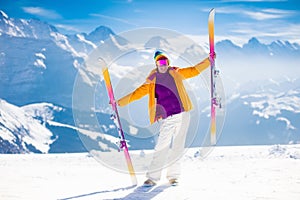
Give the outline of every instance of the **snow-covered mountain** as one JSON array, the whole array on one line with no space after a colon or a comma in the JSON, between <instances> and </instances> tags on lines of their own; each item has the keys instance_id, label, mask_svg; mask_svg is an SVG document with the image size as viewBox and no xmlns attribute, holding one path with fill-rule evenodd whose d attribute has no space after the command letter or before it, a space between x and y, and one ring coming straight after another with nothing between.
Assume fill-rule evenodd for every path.
<instances>
[{"instance_id":1,"label":"snow-covered mountain","mask_svg":"<svg viewBox=\"0 0 300 200\"><path fill-rule=\"evenodd\" d=\"M57 33L58 33L57 29L53 26L52 26L45 22L43 22L37 19L23 20L25 19L16 19L10 18L7 14L0 10L0 30L1 34L4 34L9 35L13 37L22 37L38 39L50 39L52 34Z\"/></svg>"},{"instance_id":2,"label":"snow-covered mountain","mask_svg":"<svg viewBox=\"0 0 300 200\"><path fill-rule=\"evenodd\" d=\"M204 47L194 44L174 49L173 45L186 40L182 38L165 38L159 35L151 38L144 43L145 50L138 49L126 39L117 35L108 27L100 26L90 33L80 33L72 35L65 35L57 31L54 26L36 19L28 20L11 18L0 10L0 97L2 104L17 109L15 116L22 116L22 120L10 122L10 113L4 115L7 111L6 107L2 106L1 113L1 124L0 136L2 152L78 152L87 150L81 141L87 139L94 147L98 146L115 147L113 139L107 139L108 136L117 137L117 132L107 112L96 107L96 115L100 120L103 133L96 137L92 126L79 127L75 127L73 116L72 97L76 77L80 77L87 88L91 88L98 84L100 71L98 66L86 64L90 55L101 44L112 53L108 55L107 51L100 51L101 55L112 57L128 53L115 62L111 69L112 78L114 83L123 82L130 88L132 84L143 81L143 77L148 73L150 68L142 67L140 72L123 77L134 69L132 59L139 66L147 66L153 63L153 49L160 49L167 50L172 59L171 63L176 63L179 57L186 61L203 59L207 54ZM220 41L216 44L217 60L217 67L220 68L227 98L227 111L223 134L219 141L220 145L292 143L300 142L299 124L297 120L299 116L299 75L300 45L286 41L275 41L270 44L263 44L257 38L252 38L242 46L238 46L229 40ZM150 137L143 141L132 134L127 134L132 149L152 148L154 137ZM209 125L208 111L205 107L208 100L200 98L202 106L204 102L201 124L202 129L206 130ZM35 132L30 129L31 120L41 125L41 133L46 132L43 140L35 141ZM148 134L147 129L135 127L124 119L124 130L129 133L133 131ZM95 99L101 103L107 105L104 88L100 86L97 90ZM193 143L194 147L200 144L204 133L199 133ZM198 94L202 92L198 87L198 82L189 82ZM90 115L84 110L79 110L80 115ZM122 95L129 91L117 90ZM31 143L21 138L32 138ZM131 78L137 82L125 82ZM29 136L21 137L24 132ZM172 51L178 53L173 55Z\"/></svg>"},{"instance_id":3,"label":"snow-covered mountain","mask_svg":"<svg viewBox=\"0 0 300 200\"><path fill-rule=\"evenodd\" d=\"M37 20L25 20L11 19L1 11L0 20L0 48L1 60L0 65L1 69L0 80L0 85L1 97L11 103L18 105L24 105L30 102L42 102L46 101L66 105L71 105L70 98L76 70L74 64L76 58L71 47L67 45L66 38L53 27L44 22Z\"/></svg>"},{"instance_id":4,"label":"snow-covered mountain","mask_svg":"<svg viewBox=\"0 0 300 200\"><path fill-rule=\"evenodd\" d=\"M0 99L0 153L18 153L39 152L46 153L50 150L50 145L56 140L53 137L53 133L49 130L36 119L21 108L8 103L5 101ZM45 117L50 117L49 115L45 115Z\"/></svg>"},{"instance_id":5,"label":"snow-covered mountain","mask_svg":"<svg viewBox=\"0 0 300 200\"><path fill-rule=\"evenodd\" d=\"M84 152L87 151L81 140L83 140L91 145L97 150L105 151L110 150L116 150L118 137L115 126L111 120L109 115L101 114L102 123L104 121L103 127L106 131L102 133L75 126L72 116L72 110L54 105L51 103L38 103L26 105L27 106L18 107L0 99L0 153L27 153L31 152L40 153ZM138 142L132 141L136 144L131 147L137 149L141 148ZM86 115L83 111L81 114ZM144 145L145 148L148 145Z\"/></svg>"},{"instance_id":6,"label":"snow-covered mountain","mask_svg":"<svg viewBox=\"0 0 300 200\"><path fill-rule=\"evenodd\" d=\"M300 60L300 51L299 44L286 41L275 41L270 44L264 44L255 38L251 38L248 42L242 46L237 46L229 40L225 40L217 43L216 47L217 55L217 65L220 69L226 90L227 100L227 108L226 119L220 143L228 145L237 143L248 144L299 143L300 135L299 131L300 127L298 120L300 116L299 110L300 74L299 66Z\"/></svg>"},{"instance_id":7,"label":"snow-covered mountain","mask_svg":"<svg viewBox=\"0 0 300 200\"><path fill-rule=\"evenodd\" d=\"M224 40L219 42L216 44L216 48L217 48L219 53L224 54L226 50L227 51L229 51L226 53L235 53L231 55L234 56L237 54L242 55L240 54L249 55L257 55L271 57L277 59L277 58L281 58L285 56L291 56L291 57L300 55L300 45L297 43L291 43L288 41L284 41L278 40L273 42L269 44L264 44L260 42L257 38L253 37L246 43L241 46L235 45L232 41L228 40Z\"/></svg>"},{"instance_id":8,"label":"snow-covered mountain","mask_svg":"<svg viewBox=\"0 0 300 200\"><path fill-rule=\"evenodd\" d=\"M227 103L227 114L226 121L220 143L226 145L234 144L236 143L249 145L254 143L259 144L294 143L300 143L300 135L299 131L300 127L299 121L300 113L300 79L295 80L283 80L276 82L273 80L268 80L257 83L251 82L242 86L238 93L233 94Z\"/></svg>"}]
</instances>

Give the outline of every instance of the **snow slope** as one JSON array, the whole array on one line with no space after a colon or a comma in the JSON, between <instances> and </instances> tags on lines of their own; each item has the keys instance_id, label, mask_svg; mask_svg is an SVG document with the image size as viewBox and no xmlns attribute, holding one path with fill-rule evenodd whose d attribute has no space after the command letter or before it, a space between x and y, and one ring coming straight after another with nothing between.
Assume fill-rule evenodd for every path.
<instances>
[{"instance_id":1,"label":"snow slope","mask_svg":"<svg viewBox=\"0 0 300 200\"><path fill-rule=\"evenodd\" d=\"M140 200L151 199L155 200L164 199L194 200L203 199L212 199L251 200L256 199L265 200L269 199L276 200L300 200L300 175L299 171L300 165L300 145L277 145L273 146L251 146L217 147L205 158L197 157L197 149L189 149L183 159L182 174L179 187L170 187L164 178L159 182L158 186L148 191L139 186L131 187L130 175L120 173L105 167L86 153L74 154L28 154L24 155L16 154L12 155L0 154L0 199L5 200L24 199L74 199L78 200L89 199L113 199ZM138 174L139 185L145 180L144 174ZM135 150L132 154L141 153Z\"/></svg>"},{"instance_id":2,"label":"snow slope","mask_svg":"<svg viewBox=\"0 0 300 200\"><path fill-rule=\"evenodd\" d=\"M1 153L21 153L38 152L47 153L50 149L49 145L51 145L54 141L52 132L48 130L45 126L41 125L39 121L35 119L21 108L8 103L0 98L0 145Z\"/></svg>"}]
</instances>

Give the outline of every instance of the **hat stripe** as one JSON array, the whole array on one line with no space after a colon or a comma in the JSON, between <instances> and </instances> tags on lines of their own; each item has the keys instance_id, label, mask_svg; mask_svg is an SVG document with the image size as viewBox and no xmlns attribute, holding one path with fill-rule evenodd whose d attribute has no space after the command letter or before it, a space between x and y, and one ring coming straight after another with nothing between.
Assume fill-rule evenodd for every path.
<instances>
[{"instance_id":1,"label":"hat stripe","mask_svg":"<svg viewBox=\"0 0 300 200\"><path fill-rule=\"evenodd\" d=\"M161 60L168 59L165 55L159 55L155 57L155 61Z\"/></svg>"}]
</instances>

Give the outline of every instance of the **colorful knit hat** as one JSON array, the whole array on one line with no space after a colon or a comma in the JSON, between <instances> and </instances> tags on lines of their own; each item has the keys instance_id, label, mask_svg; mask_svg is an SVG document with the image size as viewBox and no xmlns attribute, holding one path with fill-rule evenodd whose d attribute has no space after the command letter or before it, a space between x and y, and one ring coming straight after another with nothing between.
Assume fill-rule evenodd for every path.
<instances>
[{"instance_id":1,"label":"colorful knit hat","mask_svg":"<svg viewBox=\"0 0 300 200\"><path fill-rule=\"evenodd\" d=\"M165 58L168 62L169 65L169 60L167 56L163 54L164 53L160 51L156 51L154 55L154 58L155 62L159 60L165 60Z\"/></svg>"}]
</instances>

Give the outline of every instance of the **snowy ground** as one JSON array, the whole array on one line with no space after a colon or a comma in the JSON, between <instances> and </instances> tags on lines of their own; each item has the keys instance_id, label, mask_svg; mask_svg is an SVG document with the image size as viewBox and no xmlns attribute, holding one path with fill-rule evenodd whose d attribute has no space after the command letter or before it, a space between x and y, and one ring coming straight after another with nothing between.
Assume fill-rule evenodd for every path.
<instances>
[{"instance_id":1,"label":"snowy ground","mask_svg":"<svg viewBox=\"0 0 300 200\"><path fill-rule=\"evenodd\" d=\"M275 146L253 146L231 147L216 147L208 157L202 160L193 156L198 149L189 149L183 160L183 171L179 186L173 187L168 185L166 180L162 179L158 186L148 191L140 187L130 187L131 183L129 175L117 172L103 166L92 157L87 154L54 154L0 155L0 200L23 199L29 200L36 199L73 199L77 200L94 199L133 199L137 200L144 199L175 199L184 200L191 199L196 200L200 199L211 200L215 199L246 200L262 199L283 200L300 200L300 145ZM145 179L144 173L137 176L140 186Z\"/></svg>"}]
</instances>

